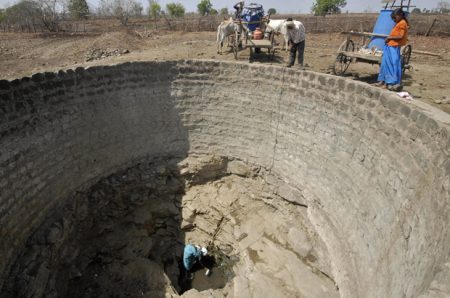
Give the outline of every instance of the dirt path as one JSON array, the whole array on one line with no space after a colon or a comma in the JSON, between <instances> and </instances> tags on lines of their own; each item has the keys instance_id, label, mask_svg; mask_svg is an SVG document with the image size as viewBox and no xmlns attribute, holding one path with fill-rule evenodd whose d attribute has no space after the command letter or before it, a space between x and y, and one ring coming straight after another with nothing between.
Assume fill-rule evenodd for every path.
<instances>
[{"instance_id":1,"label":"dirt path","mask_svg":"<svg viewBox=\"0 0 450 298\"><path fill-rule=\"evenodd\" d=\"M232 54L225 46L223 55L216 54L215 32L161 32L157 34L151 33L149 37L143 38L134 32L125 30L98 35L49 35L0 33L0 79L12 79L28 76L34 73L89 65L106 64L128 61L159 60L174 59L202 59L235 60ZM437 57L413 54L411 61L412 69L406 73L404 82L405 90L411 93L415 99L422 100L450 113L450 62L450 38L426 37L411 37L411 43L414 49L439 53L442 57ZM330 65L334 62L335 52L343 40L343 36L339 34L309 34L307 38L305 58L309 70L328 73ZM378 66L360 63L351 65L346 75L352 78L370 83L375 82L378 72ZM264 63L282 65L286 64L287 52L277 51L274 61L270 61L263 54L256 63ZM86 53L95 49L100 49L107 54L116 51L114 55L87 62ZM248 60L248 51L242 51L239 55L239 60L244 61ZM129 50L129 54L120 54L125 50Z\"/></svg>"}]
</instances>

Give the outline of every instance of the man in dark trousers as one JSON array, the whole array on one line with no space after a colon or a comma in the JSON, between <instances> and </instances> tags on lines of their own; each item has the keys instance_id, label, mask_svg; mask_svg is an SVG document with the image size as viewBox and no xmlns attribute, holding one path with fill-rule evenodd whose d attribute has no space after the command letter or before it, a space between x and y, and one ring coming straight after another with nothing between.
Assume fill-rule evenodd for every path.
<instances>
[{"instance_id":1,"label":"man in dark trousers","mask_svg":"<svg viewBox=\"0 0 450 298\"><path fill-rule=\"evenodd\" d=\"M294 22L292 18L288 18L286 21L286 30L290 46L290 50L289 61L286 67L290 67L294 65L297 51L298 51L298 64L302 69L304 66L304 60L305 38L305 28L301 22L297 21Z\"/></svg>"}]
</instances>

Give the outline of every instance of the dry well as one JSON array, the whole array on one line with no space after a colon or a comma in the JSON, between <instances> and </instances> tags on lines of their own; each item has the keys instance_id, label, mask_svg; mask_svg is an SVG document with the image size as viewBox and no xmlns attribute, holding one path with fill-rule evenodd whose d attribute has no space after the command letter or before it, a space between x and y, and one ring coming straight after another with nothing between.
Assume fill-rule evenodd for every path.
<instances>
[{"instance_id":1,"label":"dry well","mask_svg":"<svg viewBox=\"0 0 450 298\"><path fill-rule=\"evenodd\" d=\"M88 188L103 178L132 165L143 158L180 157L195 155L214 155L241 162L273 177L290 192L283 198L306 210L308 219L326 248L330 269L327 274L342 297L439 297L449 295L450 199L450 116L423 104L404 102L394 94L352 81L316 73L270 66L210 61L170 61L166 62L142 62L40 74L14 81L0 81L0 289L4 287L19 254L49 213L77 191ZM266 222L283 220L281 212L280 218L266 217Z\"/></svg>"}]
</instances>

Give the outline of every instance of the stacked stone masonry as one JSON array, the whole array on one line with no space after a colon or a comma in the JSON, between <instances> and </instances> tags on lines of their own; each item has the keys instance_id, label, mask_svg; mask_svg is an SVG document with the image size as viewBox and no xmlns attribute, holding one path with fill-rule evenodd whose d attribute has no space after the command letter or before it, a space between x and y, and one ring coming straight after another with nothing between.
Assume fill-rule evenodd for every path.
<instances>
[{"instance_id":1,"label":"stacked stone masonry","mask_svg":"<svg viewBox=\"0 0 450 298\"><path fill-rule=\"evenodd\" d=\"M431 291L430 285L449 260L450 228L450 116L423 104L404 102L394 94L356 82L327 75L272 66L210 61L170 61L166 62L140 62L38 74L28 78L0 82L0 288L17 254L29 236L50 211L76 190L82 189L146 156L186 156L190 154L214 154L236 158L265 168L291 185L301 190L308 203L308 214L328 248L332 262L333 276L343 297L415 297Z\"/></svg>"}]
</instances>

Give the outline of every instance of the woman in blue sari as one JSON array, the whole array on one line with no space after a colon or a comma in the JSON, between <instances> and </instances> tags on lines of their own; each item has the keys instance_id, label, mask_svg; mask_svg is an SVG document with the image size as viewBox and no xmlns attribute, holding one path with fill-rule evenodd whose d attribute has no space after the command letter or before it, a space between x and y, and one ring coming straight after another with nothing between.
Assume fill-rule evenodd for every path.
<instances>
[{"instance_id":1,"label":"woman in blue sari","mask_svg":"<svg viewBox=\"0 0 450 298\"><path fill-rule=\"evenodd\" d=\"M397 89L401 86L402 75L401 54L400 55L401 46L407 45L408 28L409 24L407 20L404 11L399 8L392 12L391 16L396 24L389 36L385 40L386 43L383 49L383 55L378 78L378 83L374 85L381 87Z\"/></svg>"}]
</instances>

